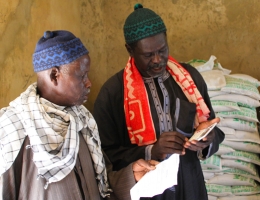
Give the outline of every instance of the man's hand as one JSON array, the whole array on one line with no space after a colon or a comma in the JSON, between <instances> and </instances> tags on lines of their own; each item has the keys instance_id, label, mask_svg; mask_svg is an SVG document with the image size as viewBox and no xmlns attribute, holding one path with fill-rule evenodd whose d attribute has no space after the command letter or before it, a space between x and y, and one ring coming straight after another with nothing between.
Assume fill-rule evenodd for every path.
<instances>
[{"instance_id":1,"label":"man's hand","mask_svg":"<svg viewBox=\"0 0 260 200\"><path fill-rule=\"evenodd\" d=\"M212 142L215 136L215 133L214 128L208 135L201 140L199 141L193 140L191 141L187 141L184 146L184 147L189 149L193 151L203 150L205 148L209 146Z\"/></svg>"},{"instance_id":2,"label":"man's hand","mask_svg":"<svg viewBox=\"0 0 260 200\"><path fill-rule=\"evenodd\" d=\"M184 147L189 149L193 151L195 151L202 150L210 145L215 137L215 133L214 128L208 135L201 140L199 141L194 140L190 141L187 141L184 146ZM221 119L217 117L217 118L204 122L203 122L198 126L196 130L201 130L206 128L215 123L218 123L220 120Z\"/></svg>"},{"instance_id":3,"label":"man's hand","mask_svg":"<svg viewBox=\"0 0 260 200\"><path fill-rule=\"evenodd\" d=\"M157 159L162 160L166 158L167 154L171 154L176 153L182 155L186 154L185 153L184 143L189 140L183 135L175 131L172 132L165 132L161 134L159 139L157 141L153 146L151 152L152 156L151 154L152 159L159 160Z\"/></svg>"},{"instance_id":4,"label":"man's hand","mask_svg":"<svg viewBox=\"0 0 260 200\"><path fill-rule=\"evenodd\" d=\"M155 169L157 164L158 164L160 163L154 160L151 160L147 161L143 159L140 159L135 162L134 162L132 166L135 180L138 181L148 172Z\"/></svg>"}]
</instances>

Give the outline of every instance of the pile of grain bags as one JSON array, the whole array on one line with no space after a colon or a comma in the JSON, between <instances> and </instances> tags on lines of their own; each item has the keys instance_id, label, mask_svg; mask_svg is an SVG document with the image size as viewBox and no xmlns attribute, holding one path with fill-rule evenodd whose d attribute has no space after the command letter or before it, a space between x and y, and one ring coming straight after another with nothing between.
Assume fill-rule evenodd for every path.
<instances>
[{"instance_id":1,"label":"pile of grain bags","mask_svg":"<svg viewBox=\"0 0 260 200\"><path fill-rule=\"evenodd\" d=\"M259 155L260 151L260 142L256 109L259 105L260 95L258 89L260 82L253 77L243 74L230 74L231 71L222 68L220 64L215 64L212 60L216 59L213 55L209 61L193 60L188 62L198 69L202 75L208 87L208 91L211 101L213 109L217 115L221 120L218 126L225 134L225 139L221 145L218 152L207 160L201 161L201 164L209 197L210 200L230 200L234 199L239 200L243 200L260 199L260 180L258 170L260 163ZM208 67L203 67L206 63Z\"/></svg>"}]
</instances>

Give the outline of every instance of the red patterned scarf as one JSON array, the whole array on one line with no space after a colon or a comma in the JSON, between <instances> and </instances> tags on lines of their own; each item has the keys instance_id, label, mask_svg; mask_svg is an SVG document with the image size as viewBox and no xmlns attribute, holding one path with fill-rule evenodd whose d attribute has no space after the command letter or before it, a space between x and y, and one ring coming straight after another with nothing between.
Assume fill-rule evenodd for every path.
<instances>
[{"instance_id":1,"label":"red patterned scarf","mask_svg":"<svg viewBox=\"0 0 260 200\"><path fill-rule=\"evenodd\" d=\"M134 60L131 56L124 70L123 80L124 78L124 107L127 127L130 139L132 144L136 144L140 146L151 144L157 140L154 125L152 119L148 97L145 86L144 82L141 75L135 65ZM175 60L169 55L167 66L166 68L180 87L189 101L196 104L197 114L195 120L195 126L196 128L200 122L206 121L209 116L209 110L196 86L191 77L188 71L184 68Z\"/></svg>"}]
</instances>

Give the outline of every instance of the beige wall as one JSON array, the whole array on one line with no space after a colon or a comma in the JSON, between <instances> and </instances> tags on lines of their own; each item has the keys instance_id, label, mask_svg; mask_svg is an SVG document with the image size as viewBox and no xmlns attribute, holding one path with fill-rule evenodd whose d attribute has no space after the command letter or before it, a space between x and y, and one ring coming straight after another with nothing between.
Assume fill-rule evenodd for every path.
<instances>
[{"instance_id":1,"label":"beige wall","mask_svg":"<svg viewBox=\"0 0 260 200\"><path fill-rule=\"evenodd\" d=\"M0 107L6 106L32 83L36 80L32 65L32 55L36 43L45 30L64 29L69 30L82 39L83 43L88 47L92 61L90 76L93 85L87 107L92 111L94 101L101 86L110 76L125 66L128 56L124 47L124 41L122 29L125 19L133 10L133 5L139 1L133 0L126 1L118 0L14 0L7 1L1 0L0 6ZM140 3L161 15L166 25L171 55L180 61L188 61L195 58L207 60L211 55L215 55L224 68L232 69L232 73L242 73L250 75L260 80L260 73L258 69L260 64L260 0L146 0L140 1Z\"/></svg>"}]
</instances>

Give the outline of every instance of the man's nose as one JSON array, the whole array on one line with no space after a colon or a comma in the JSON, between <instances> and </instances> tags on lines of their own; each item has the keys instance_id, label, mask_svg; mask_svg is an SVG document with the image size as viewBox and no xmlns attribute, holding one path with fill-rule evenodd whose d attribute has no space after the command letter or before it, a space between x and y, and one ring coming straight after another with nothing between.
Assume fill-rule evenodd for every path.
<instances>
[{"instance_id":1,"label":"man's nose","mask_svg":"<svg viewBox=\"0 0 260 200\"><path fill-rule=\"evenodd\" d=\"M93 85L92 84L90 80L89 78L86 82L85 86L87 87L85 88L89 88Z\"/></svg>"},{"instance_id":2,"label":"man's nose","mask_svg":"<svg viewBox=\"0 0 260 200\"><path fill-rule=\"evenodd\" d=\"M155 52L153 58L153 63L160 63L161 59L161 57L159 53L157 52Z\"/></svg>"}]
</instances>

